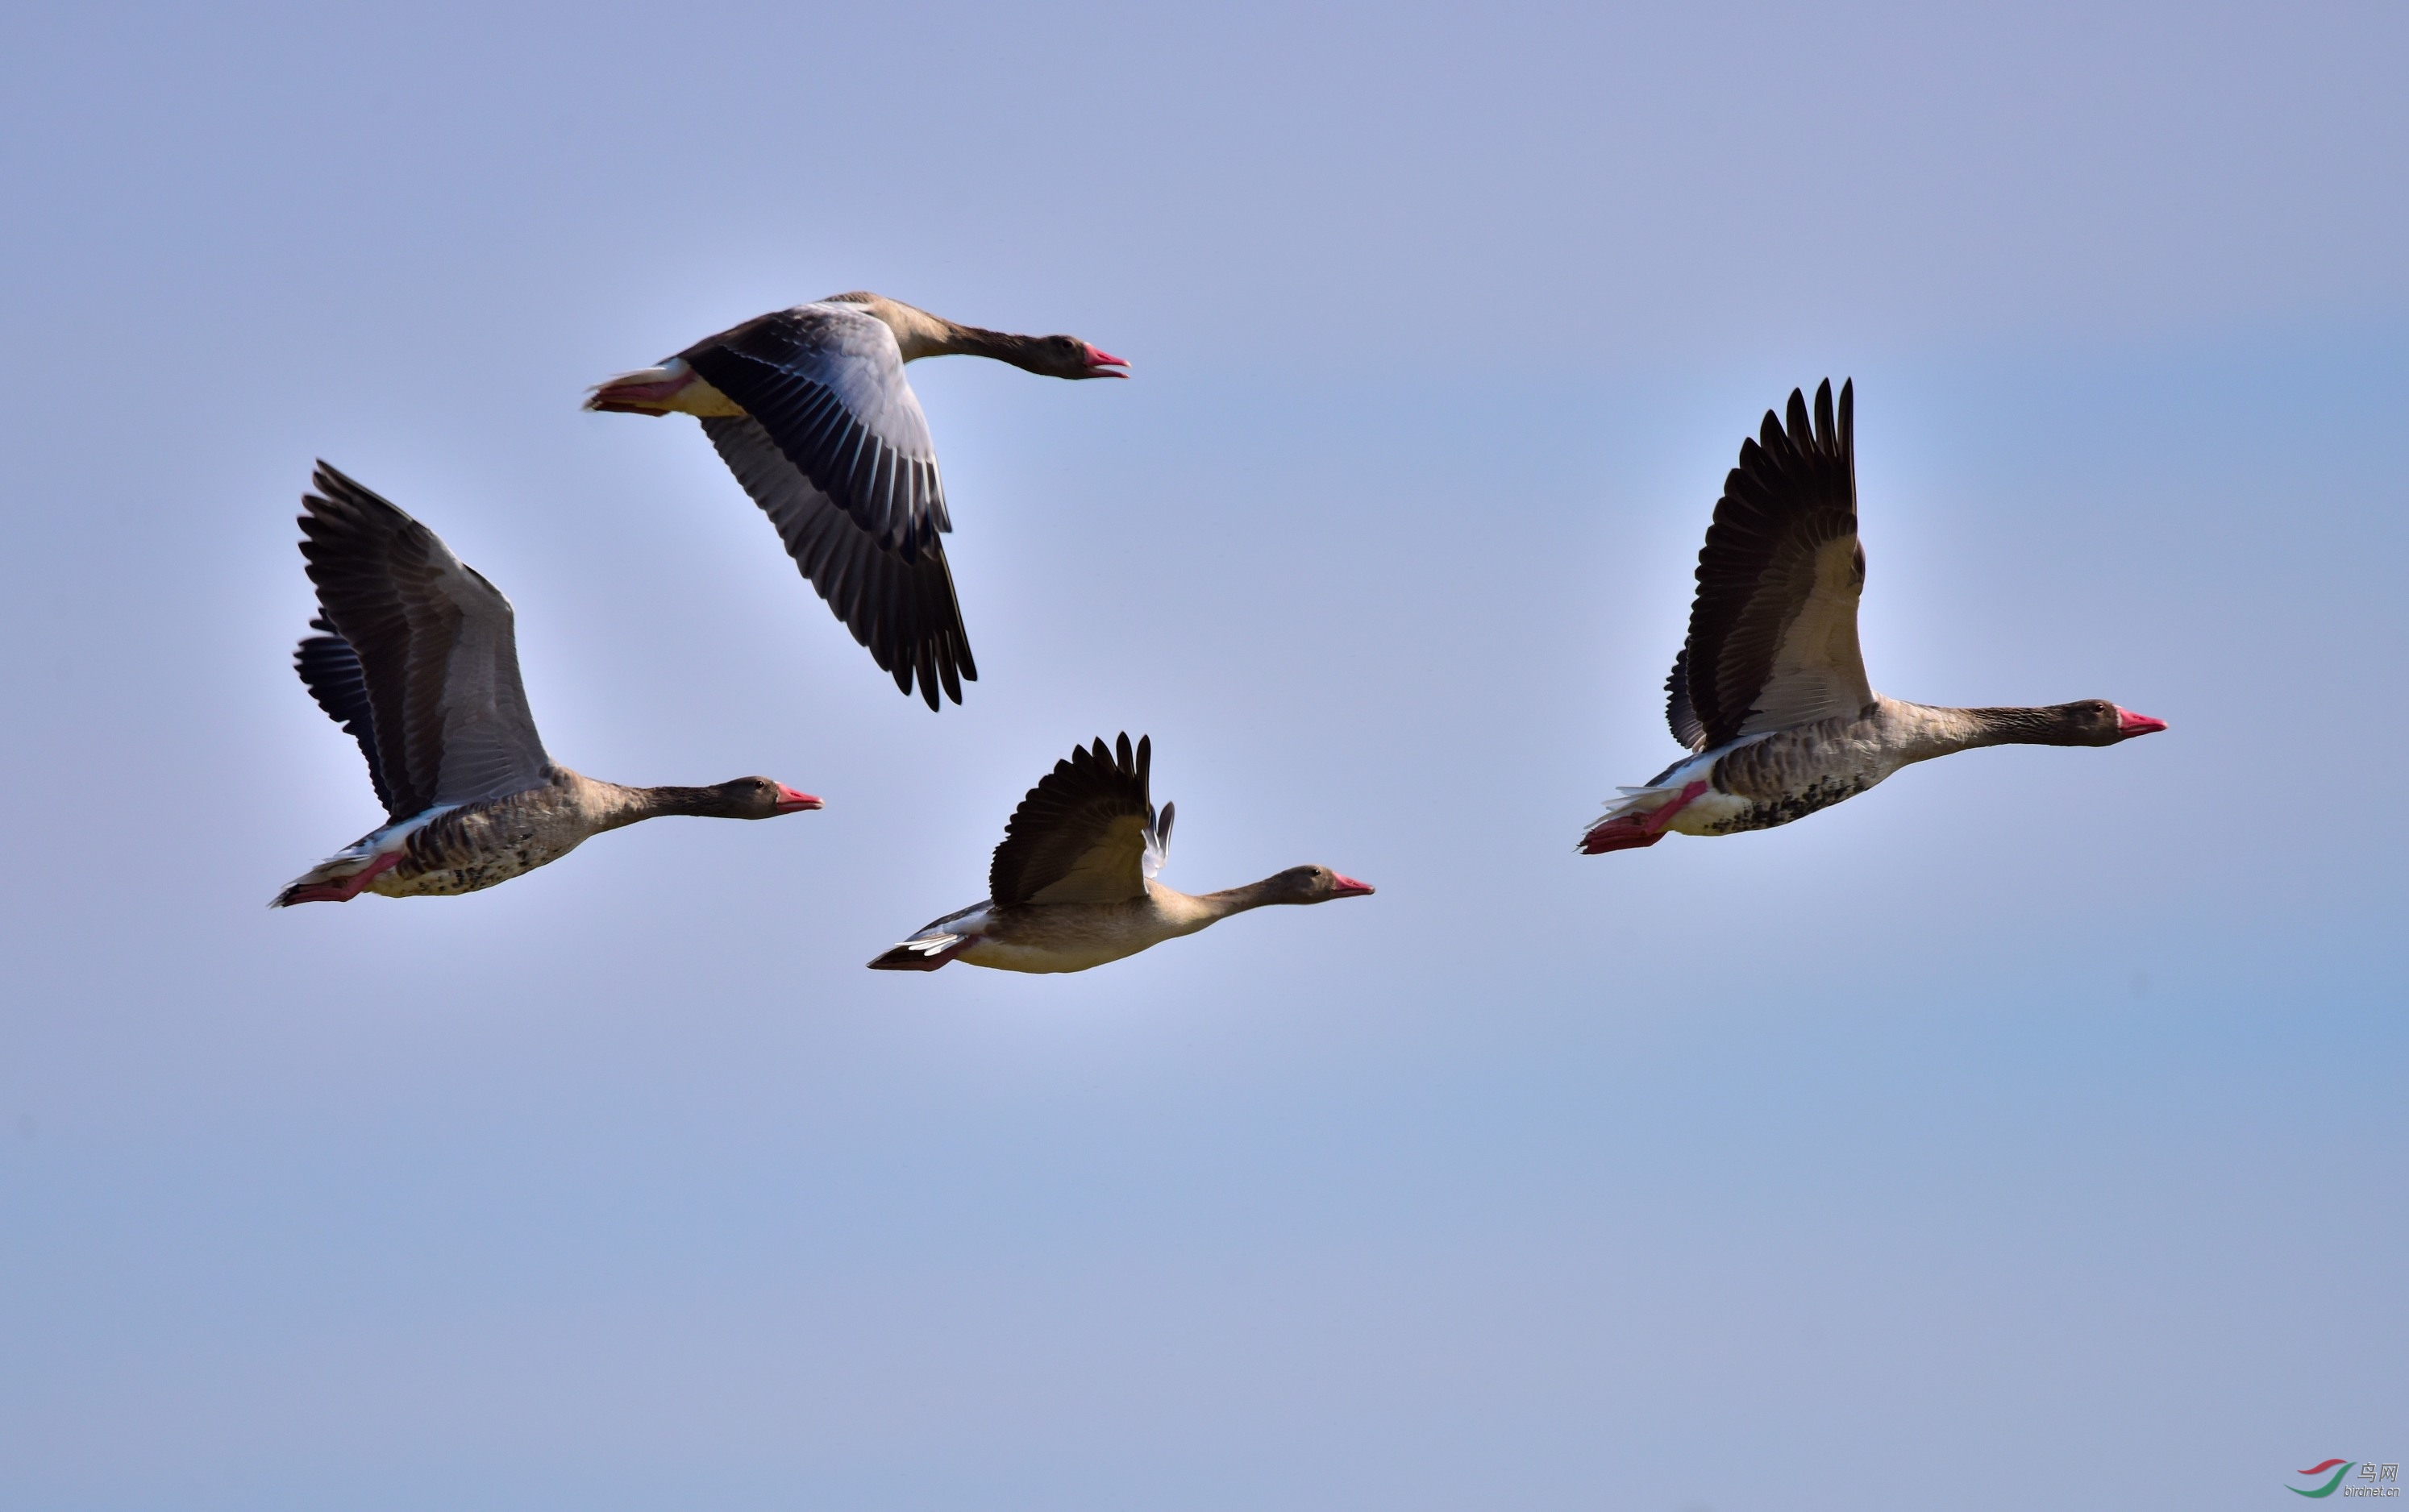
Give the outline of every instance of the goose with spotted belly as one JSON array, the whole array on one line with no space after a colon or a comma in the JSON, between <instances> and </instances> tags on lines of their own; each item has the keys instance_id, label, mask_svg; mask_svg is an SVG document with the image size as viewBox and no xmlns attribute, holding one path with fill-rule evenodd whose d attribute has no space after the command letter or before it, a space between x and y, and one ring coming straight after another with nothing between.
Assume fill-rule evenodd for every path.
<instances>
[{"instance_id":1,"label":"goose with spotted belly","mask_svg":"<svg viewBox=\"0 0 2409 1512\"><path fill-rule=\"evenodd\" d=\"M627 786L589 778L552 762L541 744L521 684L511 604L486 579L463 564L433 532L383 498L320 462L300 521L308 573L317 589L318 612L296 655L296 670L320 707L357 741L390 821L286 886L270 906L346 901L366 890L392 897L459 894L488 887L559 858L593 834L671 814L756 819L821 808L821 799L757 775L706 787Z\"/></svg>"},{"instance_id":2,"label":"goose with spotted belly","mask_svg":"<svg viewBox=\"0 0 2409 1512\"><path fill-rule=\"evenodd\" d=\"M2166 723L2099 698L2046 707L1958 708L1907 703L1871 691L1860 655L1856 624L1866 560L1857 537L1852 384L1843 384L1836 410L1828 380L1818 389L1811 420L1802 393L1793 390L1784 425L1770 410L1728 477L1700 555L1688 637L1667 681L1667 716L1675 738L1695 753L1623 796L1587 829L1578 848L1591 855L1653 845L1666 833L1724 834L1780 826L1859 794L1907 765L1979 746L2008 744L2105 746L2167 728Z\"/></svg>"},{"instance_id":3,"label":"goose with spotted belly","mask_svg":"<svg viewBox=\"0 0 2409 1512\"><path fill-rule=\"evenodd\" d=\"M1232 914L1272 904L1309 904L1374 893L1371 886L1321 866L1294 867L1250 885L1193 897L1154 881L1164 860L1176 808L1167 802L1158 814L1149 798L1150 740L1142 737L1133 749L1125 731L1110 750L1101 739L1060 762L1024 797L991 858L989 898L933 922L868 964L875 970L934 971L958 958L973 965L1029 972L1079 972L1135 954L1166 940L1199 931Z\"/></svg>"},{"instance_id":4,"label":"goose with spotted belly","mask_svg":"<svg viewBox=\"0 0 2409 1512\"><path fill-rule=\"evenodd\" d=\"M1030 337L962 325L875 294L854 292L764 315L698 342L660 365L609 379L591 392L584 408L599 411L694 415L739 483L770 518L803 576L905 694L917 688L932 711L941 693L959 704L962 682L977 678L941 537L952 529L928 423L902 370L908 362L949 353L987 356L1037 374L1069 380L1126 377L1126 362L1071 336Z\"/></svg>"}]
</instances>

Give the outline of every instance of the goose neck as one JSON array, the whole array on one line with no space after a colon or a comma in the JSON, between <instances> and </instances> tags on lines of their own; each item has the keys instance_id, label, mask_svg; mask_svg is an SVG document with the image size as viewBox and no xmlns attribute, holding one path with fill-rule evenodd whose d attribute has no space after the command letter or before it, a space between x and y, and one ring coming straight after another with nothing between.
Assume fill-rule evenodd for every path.
<instances>
[{"instance_id":1,"label":"goose neck","mask_svg":"<svg viewBox=\"0 0 2409 1512\"><path fill-rule=\"evenodd\" d=\"M2064 745L2091 743L2078 727L2071 706L2010 706L1965 708L1910 704L1890 701L1893 714L1903 725L1908 760L1920 760L1973 748L2010 744Z\"/></svg>"}]
</instances>

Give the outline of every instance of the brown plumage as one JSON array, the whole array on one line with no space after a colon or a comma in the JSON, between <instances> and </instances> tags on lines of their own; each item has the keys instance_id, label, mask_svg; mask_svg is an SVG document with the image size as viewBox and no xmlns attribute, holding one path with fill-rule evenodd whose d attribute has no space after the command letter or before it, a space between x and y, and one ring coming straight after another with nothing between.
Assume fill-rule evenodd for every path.
<instances>
[{"instance_id":1,"label":"brown plumage","mask_svg":"<svg viewBox=\"0 0 2409 1512\"><path fill-rule=\"evenodd\" d=\"M1957 709L1908 703L1873 693L1866 675L1855 626L1867 563L1857 535L1852 385L1844 384L1836 408L1827 381L1819 387L1811 418L1803 393L1793 390L1785 424L1770 410L1729 474L1700 554L1688 637L1667 681L1667 721L1676 739L1695 754L1624 797L1584 834L1580 849L1589 854L1652 845L1666 833L1719 834L1779 826L1861 793L1907 764L1978 746L2009 743L2106 745L2167 727L2100 699L2037 708Z\"/></svg>"},{"instance_id":2,"label":"brown plumage","mask_svg":"<svg viewBox=\"0 0 2409 1512\"><path fill-rule=\"evenodd\" d=\"M763 777L746 777L708 787L629 787L584 777L550 760L540 740L521 684L511 605L492 584L459 560L432 532L389 502L321 462L300 522L305 559L320 609L295 656L296 670L315 699L358 742L389 822L285 886L271 905L347 900L365 889L391 896L446 895L487 887L558 858L594 834L656 816L677 814L754 819L819 808L820 800Z\"/></svg>"},{"instance_id":3,"label":"brown plumage","mask_svg":"<svg viewBox=\"0 0 2409 1512\"><path fill-rule=\"evenodd\" d=\"M1317 865L1292 868L1248 886L1199 896L1182 894L1153 880L1165 857L1176 808L1167 802L1158 814L1149 799L1150 739L1132 744L1124 731L1111 749L1100 739L1059 763L1018 805L990 862L990 897L933 922L869 963L873 970L933 971L955 959L999 969L1036 972L1076 972L1120 958L1249 909L1275 904L1306 904L1373 893L1371 886Z\"/></svg>"}]
</instances>

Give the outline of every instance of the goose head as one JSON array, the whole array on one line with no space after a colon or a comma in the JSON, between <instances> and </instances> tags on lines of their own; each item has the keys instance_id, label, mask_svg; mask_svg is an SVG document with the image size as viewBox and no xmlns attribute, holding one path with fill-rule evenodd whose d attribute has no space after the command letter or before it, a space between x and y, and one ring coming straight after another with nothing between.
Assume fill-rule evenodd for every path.
<instances>
[{"instance_id":1,"label":"goose head","mask_svg":"<svg viewBox=\"0 0 2409 1512\"><path fill-rule=\"evenodd\" d=\"M709 797L708 816L750 819L762 819L788 814L823 809L823 800L763 776L750 776L723 783L703 790Z\"/></svg>"},{"instance_id":2,"label":"goose head","mask_svg":"<svg viewBox=\"0 0 2409 1512\"><path fill-rule=\"evenodd\" d=\"M1021 354L1017 364L1031 372L1069 380L1106 378L1127 378L1127 361L1108 353L1081 339L1065 334L1034 338Z\"/></svg>"},{"instance_id":3,"label":"goose head","mask_svg":"<svg viewBox=\"0 0 2409 1512\"><path fill-rule=\"evenodd\" d=\"M1262 886L1265 902L1287 904L1312 904L1342 898L1372 895L1376 889L1369 885L1337 872L1326 866L1311 865L1290 868L1268 878Z\"/></svg>"},{"instance_id":4,"label":"goose head","mask_svg":"<svg viewBox=\"0 0 2409 1512\"><path fill-rule=\"evenodd\" d=\"M2060 716L2058 721L2060 739L2054 743L2103 746L2169 728L2165 721L2132 712L2105 699L2089 699L2058 706L2052 712Z\"/></svg>"}]
</instances>

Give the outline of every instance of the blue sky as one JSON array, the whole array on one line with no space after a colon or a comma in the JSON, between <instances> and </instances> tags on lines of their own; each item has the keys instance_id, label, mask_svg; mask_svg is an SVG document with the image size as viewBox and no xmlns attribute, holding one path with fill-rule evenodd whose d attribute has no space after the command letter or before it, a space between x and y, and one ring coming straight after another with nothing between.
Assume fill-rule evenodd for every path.
<instances>
[{"instance_id":1,"label":"blue sky","mask_svg":"<svg viewBox=\"0 0 2409 1512\"><path fill-rule=\"evenodd\" d=\"M0 66L2 626L8 637L0 836L0 1505L50 1508L1827 1508L2278 1505L2288 1470L2407 1450L2401 806L2409 334L2409 127L2397 8L1287 9L459 7L98 8L18 20ZM1719 481L1764 408L1826 375L1856 379L1868 670L1884 692L1939 703L2114 698L2173 727L2120 749L1975 752L1782 830L1589 859L1570 849L1603 796L1669 760L1660 694ZM617 781L701 782L762 770L829 799L828 812L764 826L645 825L485 895L269 913L267 897L378 814L356 756L288 670L310 603L290 518L318 455L411 509L514 598L529 697L557 757ZM579 413L584 386L764 309L861 286L988 326L1075 333L1133 361L1132 382L1065 385L969 361L916 366L959 524L950 547L983 679L941 716L898 696L809 593L691 425ZM1377 883L1372 901L1256 914L1082 977L870 974L862 960L977 893L1012 802L1075 740L1150 731L1158 793L1181 808L1171 882L1200 891L1318 860Z\"/></svg>"}]
</instances>

